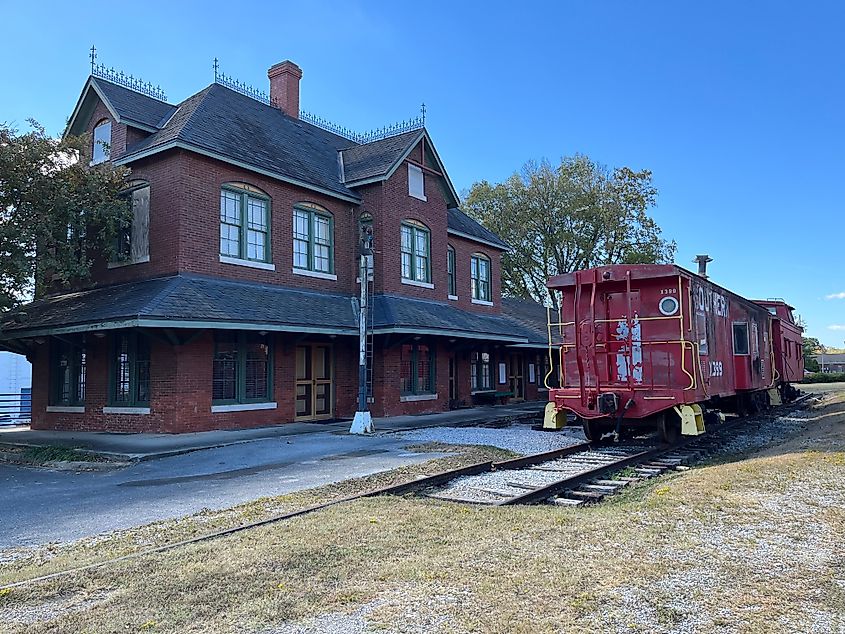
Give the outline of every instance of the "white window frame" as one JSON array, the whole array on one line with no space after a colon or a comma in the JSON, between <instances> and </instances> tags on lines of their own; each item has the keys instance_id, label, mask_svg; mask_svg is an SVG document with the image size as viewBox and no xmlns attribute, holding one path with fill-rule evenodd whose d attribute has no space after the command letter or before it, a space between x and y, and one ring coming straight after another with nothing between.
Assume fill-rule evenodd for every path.
<instances>
[{"instance_id":1,"label":"white window frame","mask_svg":"<svg viewBox=\"0 0 845 634\"><path fill-rule=\"evenodd\" d=\"M493 305L492 298L492 260L483 253L474 253L471 257L471 299L472 303L483 305ZM486 277L482 277L482 262L486 271ZM482 293L483 289L487 293Z\"/></svg>"},{"instance_id":2,"label":"white window frame","mask_svg":"<svg viewBox=\"0 0 845 634\"><path fill-rule=\"evenodd\" d=\"M423 170L419 167L410 163L408 165L408 180L409 196L416 198L423 201L427 201L427 197L425 195L425 182Z\"/></svg>"},{"instance_id":3,"label":"white window frame","mask_svg":"<svg viewBox=\"0 0 845 634\"><path fill-rule=\"evenodd\" d=\"M101 163L109 160L112 140L112 122L107 119L99 122L93 129L92 154L92 165Z\"/></svg>"}]
</instances>

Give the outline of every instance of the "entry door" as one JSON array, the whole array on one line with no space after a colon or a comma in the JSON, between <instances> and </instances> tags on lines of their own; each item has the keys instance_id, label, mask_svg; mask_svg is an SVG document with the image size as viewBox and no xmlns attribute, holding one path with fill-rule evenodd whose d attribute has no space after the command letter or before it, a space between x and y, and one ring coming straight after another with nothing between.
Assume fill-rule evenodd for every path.
<instances>
[{"instance_id":1,"label":"entry door","mask_svg":"<svg viewBox=\"0 0 845 634\"><path fill-rule=\"evenodd\" d=\"M331 345L301 345L296 347L296 420L325 420L333 417L332 404L332 380L333 375Z\"/></svg>"},{"instance_id":2,"label":"entry door","mask_svg":"<svg viewBox=\"0 0 845 634\"><path fill-rule=\"evenodd\" d=\"M513 399L524 399L525 395L524 388L524 381L523 370L524 362L522 354L512 354L510 360L510 390L513 394Z\"/></svg>"}]
</instances>

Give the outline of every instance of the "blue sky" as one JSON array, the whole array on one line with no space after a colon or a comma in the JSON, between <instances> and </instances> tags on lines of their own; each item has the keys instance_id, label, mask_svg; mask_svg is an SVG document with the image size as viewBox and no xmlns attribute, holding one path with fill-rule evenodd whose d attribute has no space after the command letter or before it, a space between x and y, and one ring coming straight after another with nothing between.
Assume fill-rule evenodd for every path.
<instances>
[{"instance_id":1,"label":"blue sky","mask_svg":"<svg viewBox=\"0 0 845 634\"><path fill-rule=\"evenodd\" d=\"M845 9L840 3L750 2L600 1L520 2L263 2L147 2L136 11L115 11L115 3L0 2L5 28L0 44L0 120L22 124L31 116L59 134L88 74L88 47L96 43L100 61L161 85L174 103L212 82L212 58L219 57L222 70L266 91L268 66L288 58L303 67L302 108L361 131L416 115L423 100L428 107L428 127L458 191L481 179L502 181L529 159L552 159L579 152L608 165L652 169L660 194L654 215L668 237L678 241L677 263L690 268L695 253L710 253L713 280L748 297L785 297L808 323L808 334L831 346L845 343L845 223L840 185L845 171L845 54L840 39Z\"/></svg>"}]
</instances>

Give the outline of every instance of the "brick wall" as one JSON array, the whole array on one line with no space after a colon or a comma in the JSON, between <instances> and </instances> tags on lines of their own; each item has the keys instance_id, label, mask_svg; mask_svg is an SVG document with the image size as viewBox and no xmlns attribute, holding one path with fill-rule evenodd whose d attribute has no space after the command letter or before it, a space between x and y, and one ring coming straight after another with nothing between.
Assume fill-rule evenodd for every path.
<instances>
[{"instance_id":1,"label":"brick wall","mask_svg":"<svg viewBox=\"0 0 845 634\"><path fill-rule=\"evenodd\" d=\"M33 401L32 428L39 429L174 433L263 426L290 422L295 419L296 361L296 346L316 343L331 344L333 353L334 373L333 408L336 417L351 418L356 408L357 380L357 342L350 338L300 340L292 335L278 334L273 337L273 398L277 404L277 409L212 413L213 331L206 331L188 344L175 346L155 338L151 339L150 387L151 388L150 414L126 414L104 413L103 408L108 406L109 374L111 337L85 336L86 358L86 393L84 413L47 412L50 377L49 360L51 339L38 347L33 358Z\"/></svg>"}]
</instances>

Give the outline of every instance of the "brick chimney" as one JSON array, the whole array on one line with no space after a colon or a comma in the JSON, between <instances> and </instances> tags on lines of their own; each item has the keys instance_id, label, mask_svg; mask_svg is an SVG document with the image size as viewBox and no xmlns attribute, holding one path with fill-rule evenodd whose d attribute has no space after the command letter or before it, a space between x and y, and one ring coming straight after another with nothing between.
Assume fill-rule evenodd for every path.
<instances>
[{"instance_id":1,"label":"brick chimney","mask_svg":"<svg viewBox=\"0 0 845 634\"><path fill-rule=\"evenodd\" d=\"M299 83L302 76L302 70L289 59L272 66L268 71L268 77L270 81L270 98L272 103L288 115L295 118L299 118Z\"/></svg>"}]
</instances>

